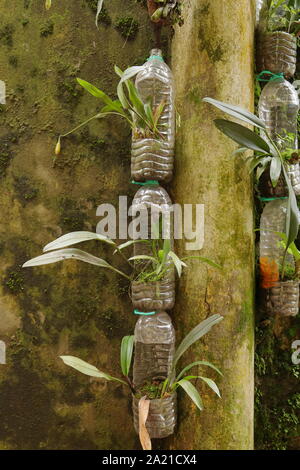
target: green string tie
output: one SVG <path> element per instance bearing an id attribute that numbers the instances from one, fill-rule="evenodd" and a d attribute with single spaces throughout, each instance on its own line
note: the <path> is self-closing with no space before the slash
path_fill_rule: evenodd
<path id="1" fill-rule="evenodd" d="M 153 315 L 157 312 L 156 311 L 148 312 L 142 312 L 136 309 L 134 310 L 134 314 L 139 315 L 145 315 L 143 316 Z"/>
<path id="2" fill-rule="evenodd" d="M 259 195 L 259 199 L 263 202 L 274 201 L 272 200 L 283 199 L 281 200 L 285 199 L 288 199 L 288 197 L 269 197 L 271 198 L 264 197 L 260 197 Z"/>
<path id="3" fill-rule="evenodd" d="M 156 180 L 146 180 L 145 182 L 141 182 L 133 181 L 132 179 L 131 183 L 134 184 L 143 186 L 148 185 L 159 185 L 158 181 Z"/>
<path id="4" fill-rule="evenodd" d="M 147 60 L 147 61 L 154 60 L 159 60 L 163 62 L 164 62 L 164 60 L 162 56 L 156 55 L 151 55 Z"/>
<path id="5" fill-rule="evenodd" d="M 265 70 L 263 71 L 257 75 L 257 80 L 260 81 L 266 82 L 271 81 L 278 79 L 284 79 L 284 73 L 273 73 L 267 70 Z M 265 75 L 269 75 L 269 78 L 266 79 L 262 78 Z"/>

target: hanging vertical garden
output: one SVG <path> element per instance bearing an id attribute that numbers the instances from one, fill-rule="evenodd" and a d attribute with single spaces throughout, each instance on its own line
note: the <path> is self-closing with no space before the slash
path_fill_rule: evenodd
<path id="1" fill-rule="evenodd" d="M 298 0 L 92 0 L 50 0 L 38 2 L 16 0 L 9 9 L 6 1 L 0 8 L 0 172 L 1 193 L 0 254 L 2 269 L 0 288 L 0 443 L 0 449 L 71 449 L 118 450 L 209 450 L 298 449 L 300 424 L 298 342 L 300 338 L 299 311 L 300 252 L 299 237 L 300 158 L 298 146 L 299 118 L 299 57 L 300 5 Z"/>

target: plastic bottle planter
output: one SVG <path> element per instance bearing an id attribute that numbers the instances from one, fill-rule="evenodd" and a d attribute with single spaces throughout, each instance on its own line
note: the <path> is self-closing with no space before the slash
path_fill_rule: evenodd
<path id="1" fill-rule="evenodd" d="M 167 273 L 162 280 L 156 282 L 140 283 L 134 280 L 131 287 L 132 303 L 135 308 L 145 312 L 161 310 L 169 310 L 174 307 L 175 299 L 175 277 L 172 269 L 172 273 L 167 272 Z"/>
<path id="2" fill-rule="evenodd" d="M 145 103 L 151 97 L 153 109 L 163 102 L 166 102 L 158 123 L 158 127 L 162 138 L 139 138 L 133 134 L 132 141 L 131 170 L 131 177 L 136 181 L 155 180 L 166 182 L 172 180 L 174 159 L 175 125 L 174 86 L 172 73 L 168 66 L 164 63 L 161 50 L 157 49 L 153 49 L 150 56 L 143 69 L 136 77 L 136 86 L 141 97 Z"/>
<path id="3" fill-rule="evenodd" d="M 173 308 L 175 301 L 175 276 L 173 264 L 170 262 L 169 268 L 163 278 L 156 282 L 145 282 L 133 281 L 131 287 L 132 303 L 135 308 L 144 312 L 163 310 L 168 310 Z M 156 186 L 143 186 L 137 192 L 133 200 L 132 205 L 134 213 L 139 212 L 146 208 L 148 215 L 148 232 L 138 238 L 151 238 L 151 212 L 156 211 L 157 215 L 160 209 L 164 212 L 165 233 L 170 235 L 171 245 L 173 247 L 172 202 L 167 192 L 157 184 Z M 143 243 L 136 243 L 134 246 L 134 255 L 152 255 L 151 248 Z"/>
<path id="4" fill-rule="evenodd" d="M 269 314 L 279 314 L 283 316 L 296 316 L 299 311 L 299 280 L 289 281 L 278 282 L 272 287 L 266 290 L 265 295 L 265 308 Z"/>
<path id="5" fill-rule="evenodd" d="M 138 389 L 146 383 L 150 382 L 154 379 L 163 380 L 169 375 L 173 360 L 175 348 L 175 332 L 169 315 L 165 312 L 159 312 L 153 315 L 140 316 L 136 324 L 134 336 L 135 336 L 135 352 L 133 370 L 133 381 L 136 388 Z"/>
<path id="6" fill-rule="evenodd" d="M 259 251 L 262 280 L 262 286 L 266 288 L 268 287 L 268 280 L 271 274 L 273 275 L 277 274 L 277 279 L 272 277 L 272 281 L 277 281 L 279 278 L 279 267 L 282 261 L 284 253 L 284 248 L 281 243 L 281 237 L 273 232 L 285 232 L 287 206 L 288 202 L 287 199 L 276 199 L 265 204 L 260 222 L 260 240 Z M 287 253 L 285 262 L 291 266 L 295 266 L 294 259 L 291 254 Z M 276 273 L 274 271 L 277 269 Z"/>
<path id="7" fill-rule="evenodd" d="M 259 34 L 258 43 L 258 48 L 257 67 L 259 72 L 266 70 L 276 73 L 282 73 L 287 77 L 293 77 L 296 71 L 297 53 L 297 41 L 295 37 L 288 33 L 280 31 L 261 34 Z"/>
<path id="8" fill-rule="evenodd" d="M 278 145 L 280 149 L 284 150 L 285 148 L 293 146 L 295 150 L 298 148 L 297 131 L 297 119 L 299 108 L 299 99 L 295 88 L 287 81 L 283 79 L 279 78 L 270 81 L 264 88 L 261 94 L 258 107 L 259 109 L 259 116 L 264 122 L 271 136 Z M 268 197 L 280 197 L 288 195 L 283 175 L 279 180 L 277 186 L 273 189 L 269 176 L 269 170 L 267 170 L 265 175 L 261 177 L 260 190 L 263 196 Z M 287 166 L 287 171 L 296 195 L 300 195 L 300 168 L 298 163 Z M 294 135 L 294 142 L 287 142 L 283 140 L 287 133 Z"/>
<path id="9" fill-rule="evenodd" d="M 286 80 L 282 78 L 277 78 L 268 82 L 262 91 L 258 105 L 260 118 L 265 124 L 271 136 L 277 143 L 282 150 L 285 147 L 291 147 L 291 142 L 287 143 L 282 140 L 288 132 L 295 136 L 294 141 L 294 148 L 297 149 L 297 119 L 299 108 L 299 99 L 295 88 Z"/>
<path id="10" fill-rule="evenodd" d="M 177 397 L 175 392 L 173 395 L 162 399 L 156 399 L 150 400 L 150 405 L 148 417 L 146 423 L 146 427 L 151 438 L 164 438 L 173 435 L 177 420 Z M 138 406 L 139 400 L 133 396 L 133 408 L 134 426 L 137 433 L 139 432 L 139 419 Z"/>

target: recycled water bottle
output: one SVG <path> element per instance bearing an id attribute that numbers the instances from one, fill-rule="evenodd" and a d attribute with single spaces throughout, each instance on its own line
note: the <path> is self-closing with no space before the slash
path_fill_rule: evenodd
<path id="1" fill-rule="evenodd" d="M 295 89 L 288 81 L 283 78 L 278 77 L 270 80 L 262 91 L 259 101 L 259 116 L 264 122 L 272 138 L 274 139 L 281 149 L 292 146 L 297 150 L 297 119 L 299 108 L 299 100 L 298 95 Z M 292 144 L 284 141 L 284 138 L 287 133 L 293 134 L 294 140 Z"/>
<path id="2" fill-rule="evenodd" d="M 265 204 L 260 222 L 260 245 L 259 249 L 261 277 L 261 284 L 263 288 L 269 288 L 274 286 L 279 281 L 280 269 L 283 259 L 285 248 L 282 242 L 282 238 L 274 232 L 285 232 L 287 208 L 288 203 L 287 199 L 276 199 Z M 286 264 L 294 268 L 295 265 L 293 256 L 289 253 L 286 254 Z"/>
<path id="3" fill-rule="evenodd" d="M 135 339 L 135 352 L 133 370 L 133 381 L 136 387 L 139 388 L 149 381 L 150 384 L 153 380 L 162 381 L 167 377 L 171 369 L 175 348 L 175 333 L 170 316 L 164 311 L 149 315 L 141 315 L 136 324 L 134 333 Z"/>
<path id="4" fill-rule="evenodd" d="M 170 240 L 171 249 L 173 249 L 173 225 L 172 202 L 166 190 L 153 181 L 151 183 L 141 187 L 137 192 L 132 203 L 132 215 L 145 213 L 145 217 L 141 222 L 141 234 L 133 233 L 130 236 L 135 239 L 147 240 L 147 243 L 143 242 L 134 243 L 134 256 L 144 255 L 153 256 L 153 248 L 151 244 L 155 242 L 154 238 L 160 239 L 161 245 L 164 239 Z M 144 312 L 173 309 L 175 301 L 175 279 L 174 266 L 170 259 L 166 263 L 167 270 L 161 279 L 155 281 L 147 278 L 143 280 L 141 276 L 131 283 L 132 302 L 134 307 Z M 135 263 L 138 272 L 145 272 L 151 264 L 148 260 L 144 262 Z"/>
<path id="5" fill-rule="evenodd" d="M 164 106 L 158 121 L 158 127 L 159 135 L 152 135 L 142 136 L 133 134 L 132 139 L 131 174 L 136 181 L 155 180 L 166 182 L 172 180 L 174 157 L 175 129 L 174 82 L 171 70 L 163 59 L 161 49 L 153 49 L 142 71 L 138 73 L 135 84 L 141 98 L 144 103 L 150 100 L 151 105 L 154 112 L 160 105 Z"/>
<path id="6" fill-rule="evenodd" d="M 177 420 L 177 395 L 175 391 L 172 394 L 164 398 L 154 399 L 150 400 L 149 413 L 145 424 L 151 440 L 155 438 L 160 439 L 173 435 Z M 133 397 L 133 405 L 132 403 L 135 430 L 139 435 L 139 411 L 138 407 L 139 401 L 138 397 Z"/>
<path id="7" fill-rule="evenodd" d="M 266 125 L 268 132 L 281 150 L 292 148 L 297 150 L 298 146 L 297 131 L 297 120 L 299 108 L 299 100 L 297 92 L 293 86 L 286 79 L 278 77 L 269 81 L 262 91 L 259 102 L 259 116 Z M 294 164 L 287 164 L 287 171 L 290 177 L 292 185 L 296 194 L 300 195 L 300 174 L 299 163 Z M 290 140 L 286 140 L 287 135 L 290 135 Z"/>
<path id="8" fill-rule="evenodd" d="M 295 36 L 285 31 L 286 27 L 286 12 L 285 8 L 287 0 L 269 17 L 268 0 L 257 0 L 257 4 L 256 17 L 258 34 L 257 49 L 257 59 L 256 63 L 258 72 L 266 70 L 276 73 L 284 73 L 284 76 L 291 77 L 295 74 L 297 58 L 297 40 Z"/>

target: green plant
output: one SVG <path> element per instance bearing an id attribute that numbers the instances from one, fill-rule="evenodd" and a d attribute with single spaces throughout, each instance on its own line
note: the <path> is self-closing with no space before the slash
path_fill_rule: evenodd
<path id="1" fill-rule="evenodd" d="M 98 378 L 102 378 L 109 381 L 116 381 L 124 384 L 129 386 L 132 392 L 135 392 L 132 382 L 129 377 L 129 373 L 132 359 L 134 340 L 134 336 L 124 336 L 121 343 L 120 354 L 120 363 L 122 375 L 125 380 L 112 376 L 101 371 L 94 366 L 76 357 L 72 356 L 59 356 L 67 366 L 68 365 L 86 375 Z"/>
<path id="2" fill-rule="evenodd" d="M 267 20 L 267 26 L 270 31 L 277 30 L 282 30 L 292 34 L 298 35 L 300 31 L 300 0 L 268 0 L 267 9 L 268 7 Z"/>
<path id="3" fill-rule="evenodd" d="M 138 397 L 142 397 L 146 394 L 148 399 L 157 398 L 164 398 L 175 392 L 180 386 L 201 411 L 204 407 L 199 393 L 192 381 L 199 379 L 205 382 L 220 398 L 220 393 L 218 387 L 215 382 L 211 379 L 201 375 L 186 375 L 193 367 L 206 366 L 211 368 L 221 375 L 222 375 L 219 369 L 208 361 L 197 361 L 189 364 L 183 368 L 179 374 L 176 374 L 176 366 L 179 360 L 189 347 L 210 331 L 212 327 L 222 321 L 223 317 L 219 315 L 213 315 L 200 323 L 186 335 L 175 352 L 170 374 L 164 381 L 160 382 L 155 380 L 142 386 L 140 390 L 136 390 L 132 381 L 129 377 L 129 373 L 131 364 L 134 338 L 133 336 L 128 336 L 123 339 L 121 345 L 121 354 L 120 352 L 122 374 L 125 380 L 111 376 L 101 371 L 94 366 L 87 363 L 78 358 L 71 356 L 60 356 L 64 363 L 85 374 L 91 376 L 120 382 L 129 386 L 132 392 Z"/>
<path id="4" fill-rule="evenodd" d="M 204 98 L 204 101 L 209 103 L 231 116 L 258 128 L 262 132 L 262 137 L 246 127 L 234 122 L 223 119 L 218 119 L 214 120 L 216 127 L 227 136 L 242 146 L 234 152 L 234 154 L 241 153 L 249 149 L 255 152 L 254 156 L 249 157 L 250 163 L 250 171 L 256 170 L 257 180 L 269 165 L 270 167 L 270 178 L 274 187 L 275 187 L 281 174 L 283 174 L 288 190 L 288 208 L 286 218 L 286 228 L 285 233 L 287 238 L 286 245 L 286 251 L 297 237 L 299 226 L 298 208 L 295 194 L 286 170 L 286 163 L 280 150 L 269 134 L 263 121 L 250 112 L 239 107 L 218 101 L 211 98 Z"/>
<path id="5" fill-rule="evenodd" d="M 300 161 L 300 154 L 298 150 L 295 150 L 295 134 L 286 132 L 285 136 L 278 136 L 281 142 L 280 146 L 284 149 L 281 151 L 282 157 L 285 162 L 289 164 L 294 164 Z"/>
<path id="6" fill-rule="evenodd" d="M 62 236 L 45 246 L 43 250 L 46 253 L 30 260 L 24 263 L 23 267 L 29 267 L 49 264 L 68 259 L 75 259 L 104 268 L 109 269 L 126 278 L 131 281 L 136 280 L 140 282 L 152 282 L 159 281 L 173 262 L 179 276 L 181 276 L 182 268 L 187 266 L 184 261 L 188 259 L 197 259 L 214 267 L 220 268 L 220 266 L 207 258 L 196 256 L 187 257 L 180 259 L 170 248 L 170 240 L 130 240 L 118 246 L 115 242 L 107 237 L 96 233 L 84 231 L 76 231 Z M 78 249 L 68 247 L 88 240 L 95 240 L 103 242 L 114 248 L 114 254 L 119 254 L 127 262 L 131 269 L 132 273 L 130 275 L 116 268 L 105 260 Z M 152 256 L 142 255 L 128 258 L 123 254 L 123 250 L 136 243 L 142 243 L 147 244 L 152 251 Z M 136 267 L 131 262 L 133 261 L 142 262 L 142 268 L 138 262 Z"/>
<path id="7" fill-rule="evenodd" d="M 52 4 L 52 0 L 45 0 L 45 6 L 46 10 L 49 10 L 50 9 Z"/>
<path id="8" fill-rule="evenodd" d="M 163 138 L 161 132 L 163 125 L 158 122 L 165 106 L 164 100 L 157 106 L 153 108 L 152 99 L 150 96 L 144 104 L 137 89 L 131 79 L 139 72 L 143 69 L 143 66 L 134 66 L 129 68 L 123 72 L 115 65 L 115 72 L 120 78 L 117 90 L 118 100 L 112 100 L 109 96 L 87 81 L 77 78 L 78 83 L 93 96 L 101 100 L 105 104 L 99 113 L 91 117 L 70 131 L 59 136 L 55 151 L 56 155 L 60 154 L 61 146 L 61 138 L 66 136 L 76 131 L 94 119 L 101 119 L 111 115 L 120 117 L 126 120 L 133 132 L 134 138 Z"/>

